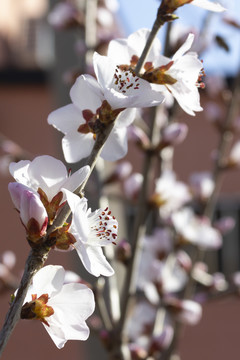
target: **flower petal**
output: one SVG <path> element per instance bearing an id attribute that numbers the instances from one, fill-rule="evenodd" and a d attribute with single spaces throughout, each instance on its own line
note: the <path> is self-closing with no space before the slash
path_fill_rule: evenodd
<path id="1" fill-rule="evenodd" d="M 75 83 L 72 87 L 70 91 L 70 96 L 73 103 L 73 104 L 81 110 L 88 109 L 94 112 L 96 111 L 96 109 L 100 107 L 104 99 L 101 88 L 96 80 L 92 76 L 88 75 L 80 75 L 82 76 L 78 77 Z"/>
<path id="2" fill-rule="evenodd" d="M 101 275 L 106 276 L 110 276 L 114 274 L 114 270 L 108 262 L 102 251 L 101 247 L 91 246 L 84 245 L 79 242 L 78 241 L 75 245 L 78 254 L 84 266 L 88 272 L 97 277 Z"/>
<path id="3" fill-rule="evenodd" d="M 102 151 L 101 156 L 104 160 L 111 161 L 115 161 L 122 158 L 126 155 L 128 147 L 127 136 L 127 129 L 125 128 L 118 128 L 115 126 L 112 131 L 107 140 L 104 146 Z"/>
<path id="4" fill-rule="evenodd" d="M 194 0 L 190 3 L 193 5 L 203 8 L 207 10 L 218 12 L 222 12 L 226 10 L 223 6 L 218 3 L 214 2 L 211 2 L 207 0 Z"/>
<path id="5" fill-rule="evenodd" d="M 73 163 L 77 162 L 90 155 L 92 149 L 94 144 L 93 134 L 92 133 L 86 134 L 82 134 L 78 132 L 77 132 L 66 135 L 62 140 L 62 147 L 64 155 L 65 160 L 69 163 Z"/>
<path id="6" fill-rule="evenodd" d="M 71 104 L 70 104 L 56 110 L 49 114 L 48 119 L 48 123 L 56 128 L 65 134 L 75 131 L 79 128 L 79 125 L 85 123 L 85 121 L 82 116 L 82 112 L 75 105 Z"/>

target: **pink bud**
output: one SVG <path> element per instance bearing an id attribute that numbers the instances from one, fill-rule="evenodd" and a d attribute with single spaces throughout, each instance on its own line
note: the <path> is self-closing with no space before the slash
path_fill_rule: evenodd
<path id="1" fill-rule="evenodd" d="M 120 181 L 126 179 L 130 174 L 132 170 L 132 166 L 130 162 L 126 161 L 122 161 L 118 163 L 117 163 L 115 168 L 113 172 L 108 176 L 104 182 L 106 184 L 108 184 L 116 181 Z"/>
<path id="2" fill-rule="evenodd" d="M 140 128 L 136 126 L 132 125 L 128 127 L 128 139 L 132 141 L 134 141 L 141 144 L 143 146 L 148 146 L 149 144 L 149 139 L 145 132 Z"/>
<path id="3" fill-rule="evenodd" d="M 177 145 L 181 143 L 185 140 L 186 137 L 188 132 L 188 128 L 186 124 L 176 123 L 172 123 L 163 130 L 163 132 L 162 137 L 163 135 L 162 141 L 170 145 Z"/>
<path id="4" fill-rule="evenodd" d="M 9 183 L 8 188 L 13 202 L 17 209 L 20 213 L 21 220 L 25 227 L 30 237 L 37 237 L 39 238 L 44 235 L 47 227 L 48 220 L 48 216 L 46 210 L 37 193 L 32 192 L 29 188 L 20 183 L 14 182 L 13 183 Z"/>

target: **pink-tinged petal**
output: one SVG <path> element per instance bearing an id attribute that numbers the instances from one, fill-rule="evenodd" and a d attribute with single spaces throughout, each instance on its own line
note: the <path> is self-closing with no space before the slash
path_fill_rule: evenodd
<path id="1" fill-rule="evenodd" d="M 48 117 L 48 123 L 53 126 L 58 130 L 66 134 L 73 132 L 78 130 L 79 126 L 84 123 L 85 123 L 85 121 L 82 116 L 82 112 L 77 107 L 72 104 L 70 104 L 53 111 Z"/>
<path id="2" fill-rule="evenodd" d="M 122 127 L 127 127 L 135 120 L 137 112 L 137 109 L 133 108 L 128 108 L 130 109 L 126 109 L 119 114 L 116 120 L 115 127 L 119 128 Z"/>
<path id="3" fill-rule="evenodd" d="M 104 99 L 103 94 L 101 88 L 96 80 L 92 76 L 88 75 L 81 75 L 76 81 L 74 85 L 72 87 L 70 91 L 70 96 L 73 103 L 73 104 L 81 110 L 88 109 L 95 113 L 96 109 L 100 107 Z"/>
<path id="4" fill-rule="evenodd" d="M 185 54 L 191 47 L 194 40 L 194 34 L 190 33 L 187 38 L 185 42 L 183 44 L 177 51 L 172 58 L 173 61 L 175 61 L 177 60 Z"/>
<path id="5" fill-rule="evenodd" d="M 82 134 L 78 132 L 70 134 L 69 134 L 65 136 L 62 140 L 62 147 L 64 155 L 66 162 L 70 163 L 74 163 L 77 162 L 90 155 L 92 149 L 94 144 L 93 134 L 92 133 L 86 134 Z"/>
<path id="6" fill-rule="evenodd" d="M 45 222 L 47 226 L 46 219 L 48 220 L 48 216 L 45 208 L 39 197 L 34 193 L 32 191 L 26 190 L 24 191 L 23 191 L 21 195 L 20 208 L 20 217 L 24 225 L 27 227 L 28 223 L 31 218 L 35 219 L 38 223 L 40 228 L 40 230 L 43 226 Z"/>
<path id="7" fill-rule="evenodd" d="M 114 127 L 107 140 L 102 151 L 101 156 L 104 160 L 111 161 L 115 161 L 122 158 L 126 155 L 128 147 L 127 138 L 127 132 L 126 128 L 120 128 Z"/>
<path id="8" fill-rule="evenodd" d="M 84 245 L 79 242 L 78 241 L 75 245 L 78 254 L 84 266 L 88 272 L 97 277 L 101 275 L 106 276 L 110 276 L 114 274 L 114 270 L 113 269 L 108 262 L 102 251 L 101 247 L 96 247 Z"/>
<path id="9" fill-rule="evenodd" d="M 20 183 L 16 182 L 12 182 L 8 184 L 8 189 L 13 203 L 17 210 L 20 210 L 21 198 L 22 192 L 25 190 L 31 190 L 31 189 L 24 185 Z"/>
<path id="10" fill-rule="evenodd" d="M 78 170 L 69 177 L 64 184 L 64 188 L 69 189 L 67 190 L 73 191 L 79 186 L 81 185 L 86 178 L 89 173 L 90 169 L 91 168 L 87 165 Z"/>
<path id="11" fill-rule="evenodd" d="M 212 2 L 207 0 L 193 0 L 191 3 L 191 4 L 205 9 L 208 10 L 216 12 L 222 12 L 226 10 L 223 6 L 216 2 Z"/>
<path id="12" fill-rule="evenodd" d="M 31 163 L 31 161 L 27 160 L 22 160 L 18 162 L 14 162 L 10 163 L 9 168 L 9 170 L 11 174 L 17 182 L 21 183 L 27 186 L 30 186 L 30 183 L 28 174 L 28 170 L 29 166 Z"/>

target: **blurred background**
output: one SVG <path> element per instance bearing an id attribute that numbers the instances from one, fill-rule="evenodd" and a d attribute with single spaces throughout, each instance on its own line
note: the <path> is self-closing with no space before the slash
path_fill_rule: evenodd
<path id="1" fill-rule="evenodd" d="M 159 5 L 158 0 L 74 0 L 70 1 L 26 0 L 0 0 L 0 147 L 1 231 L 0 254 L 10 250 L 16 255 L 15 262 L 11 259 L 11 274 L 17 278 L 10 279 L 14 285 L 18 283 L 29 249 L 22 226 L 17 214 L 13 210 L 13 206 L 7 190 L 8 183 L 12 180 L 8 172 L 9 162 L 21 159 L 31 159 L 37 155 L 48 154 L 63 160 L 61 148 L 61 135 L 47 124 L 47 116 L 53 110 L 70 102 L 69 90 L 78 74 L 92 72 L 91 56 L 94 49 L 102 54 L 106 52 L 108 42 L 113 38 L 126 36 L 142 27 L 151 28 Z M 199 51 L 206 74 L 206 89 L 201 92 L 201 103 L 205 111 L 192 118 L 178 108 L 178 117 L 189 126 L 189 133 L 186 141 L 179 145 L 174 156 L 174 169 L 180 179 L 188 182 L 191 172 L 208 171 L 212 170 L 212 160 L 218 139 L 215 124 L 225 116 L 232 93 L 232 87 L 240 67 L 240 4 L 238 0 L 228 0 L 221 3 L 229 10 L 223 14 L 211 13 L 190 5 L 179 9 L 179 19 L 172 24 L 170 39 L 172 47 L 177 48 L 187 33 L 192 32 L 197 36 L 194 50 Z M 240 299 L 236 296 L 231 295 L 223 299 L 204 305 L 203 320 L 195 327 L 187 328 L 183 333 L 180 345 L 180 355 L 183 360 L 217 359 L 221 360 L 238 358 L 240 351 L 239 337 L 240 325 Z M 17 357 L 22 358 L 39 360 L 44 357 L 54 359 L 91 359 L 99 355 L 100 344 L 90 339 L 85 343 L 69 341 L 61 351 L 56 348 L 39 322 L 20 321 L 3 355 L 3 360 L 9 360 Z M 223 248 L 217 253 L 209 256 L 209 266 L 214 271 L 221 271 L 228 277 L 240 270 L 240 229 L 239 221 L 240 215 L 239 170 L 235 169 L 227 173 L 223 181 L 220 199 L 217 206 L 217 214 L 234 217 L 237 226 L 225 237 Z M 81 272 L 81 266 L 72 253 L 51 252 L 48 263 L 61 264 L 66 268 Z M 0 318 L 2 323 L 9 305 L 11 290 L 4 286 L 6 271 L 0 269 L 2 284 L 0 300 L 1 308 Z M 240 114 L 238 106 L 235 122 L 240 130 Z M 164 41 L 166 29 L 162 29 L 159 35 L 160 39 Z M 237 132 L 235 141 L 240 138 Z M 134 170 L 139 170 L 137 163 Z"/>

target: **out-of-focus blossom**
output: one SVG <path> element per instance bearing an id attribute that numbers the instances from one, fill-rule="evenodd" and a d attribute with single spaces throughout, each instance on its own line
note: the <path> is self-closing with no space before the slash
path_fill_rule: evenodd
<path id="1" fill-rule="evenodd" d="M 12 200 L 17 210 L 19 211 L 21 220 L 26 230 L 29 240 L 34 242 L 38 241 L 41 237 L 45 235 L 48 223 L 48 215 L 46 210 L 43 204 L 40 199 L 39 195 L 34 192 L 29 188 L 21 183 L 13 182 L 14 183 L 9 183 L 8 188 Z"/>
<path id="2" fill-rule="evenodd" d="M 18 279 L 13 275 L 12 270 L 14 268 L 16 261 L 16 256 L 13 251 L 8 250 L 8 251 L 3 252 L 0 257 L 0 289 L 1 291 L 9 289 L 13 289 L 15 290 L 18 285 Z"/>
<path id="3" fill-rule="evenodd" d="M 206 172 L 200 172 L 196 173 L 193 173 L 190 177 L 189 181 L 190 185 L 190 189 L 194 196 L 201 199 L 201 200 L 205 200 L 209 198 L 211 195 L 214 189 L 215 184 L 210 173 Z"/>
<path id="4" fill-rule="evenodd" d="M 174 173 L 167 170 L 163 172 L 160 178 L 156 180 L 155 192 L 151 199 L 151 203 L 158 207 L 159 207 L 160 215 L 164 218 L 170 217 L 171 213 L 177 210 L 185 204 L 191 200 L 191 195 L 189 190 L 187 186 L 183 182 L 177 181 Z"/>
<path id="5" fill-rule="evenodd" d="M 91 290 L 85 285 L 77 283 L 64 284 L 65 272 L 62 266 L 56 266 L 50 265 L 44 267 L 37 272 L 28 290 L 21 313 L 21 318 L 26 319 L 36 319 L 40 320 L 55 344 L 59 349 L 63 347 L 67 340 L 86 340 L 89 335 L 89 329 L 85 321 L 93 312 L 95 307 L 94 296 Z"/>
<path id="6" fill-rule="evenodd" d="M 226 216 L 227 217 L 223 217 L 218 220 L 213 223 L 215 224 L 213 224 L 216 229 L 219 230 L 222 235 L 224 235 L 232 230 L 235 226 L 236 222 L 234 218 Z"/>
<path id="7" fill-rule="evenodd" d="M 134 200 L 136 199 L 138 195 L 143 181 L 143 177 L 142 174 L 138 173 L 134 173 L 126 179 L 123 184 L 124 192 L 124 193 L 128 199 Z"/>
<path id="8" fill-rule="evenodd" d="M 117 163 L 112 173 L 104 180 L 104 184 L 108 184 L 117 181 L 121 181 L 127 178 L 130 174 L 132 170 L 132 166 L 130 162 L 128 161 L 122 161 Z"/>
<path id="9" fill-rule="evenodd" d="M 150 143 L 149 139 L 145 132 L 139 127 L 134 125 L 130 125 L 128 128 L 128 139 L 138 144 L 143 148 L 148 148 L 148 147 Z"/>
<path id="10" fill-rule="evenodd" d="M 178 145 L 184 141 L 186 137 L 188 132 L 188 128 L 186 124 L 176 123 L 172 123 L 165 128 L 162 133 L 162 142 L 172 146 Z"/>
<path id="11" fill-rule="evenodd" d="M 151 340 L 150 348 L 149 353 L 153 355 L 156 352 L 161 352 L 168 348 L 171 343 L 173 339 L 174 332 L 173 328 L 170 324 L 166 324 L 163 329 L 162 333 L 158 335 L 153 336 L 153 337 Z"/>
<path id="12" fill-rule="evenodd" d="M 172 223 L 181 241 L 190 243 L 200 247 L 204 249 L 209 249 L 215 250 L 221 247 L 222 243 L 222 237 L 219 231 L 211 226 L 209 219 L 204 217 L 200 217 L 196 216 L 191 208 L 187 208 L 182 209 L 177 212 L 173 213 L 171 217 Z"/>
<path id="13" fill-rule="evenodd" d="M 190 300 L 181 300 L 176 298 L 170 297 L 164 299 L 164 302 L 170 312 L 172 311 L 172 315 L 174 316 L 176 320 L 184 324 L 189 325 L 196 325 L 201 320 L 202 314 L 202 308 L 200 304 L 194 301 Z"/>
<path id="14" fill-rule="evenodd" d="M 84 21 L 84 14 L 76 8 L 73 4 L 65 2 L 61 2 L 55 5 L 55 6 L 49 14 L 48 17 L 48 21 L 50 25 L 57 29 L 63 29 L 73 27 L 78 25 L 82 25 L 83 27 Z"/>
<path id="15" fill-rule="evenodd" d="M 240 165 L 240 141 L 237 141 L 233 146 L 230 153 L 227 165 L 230 167 L 235 167 Z"/>

